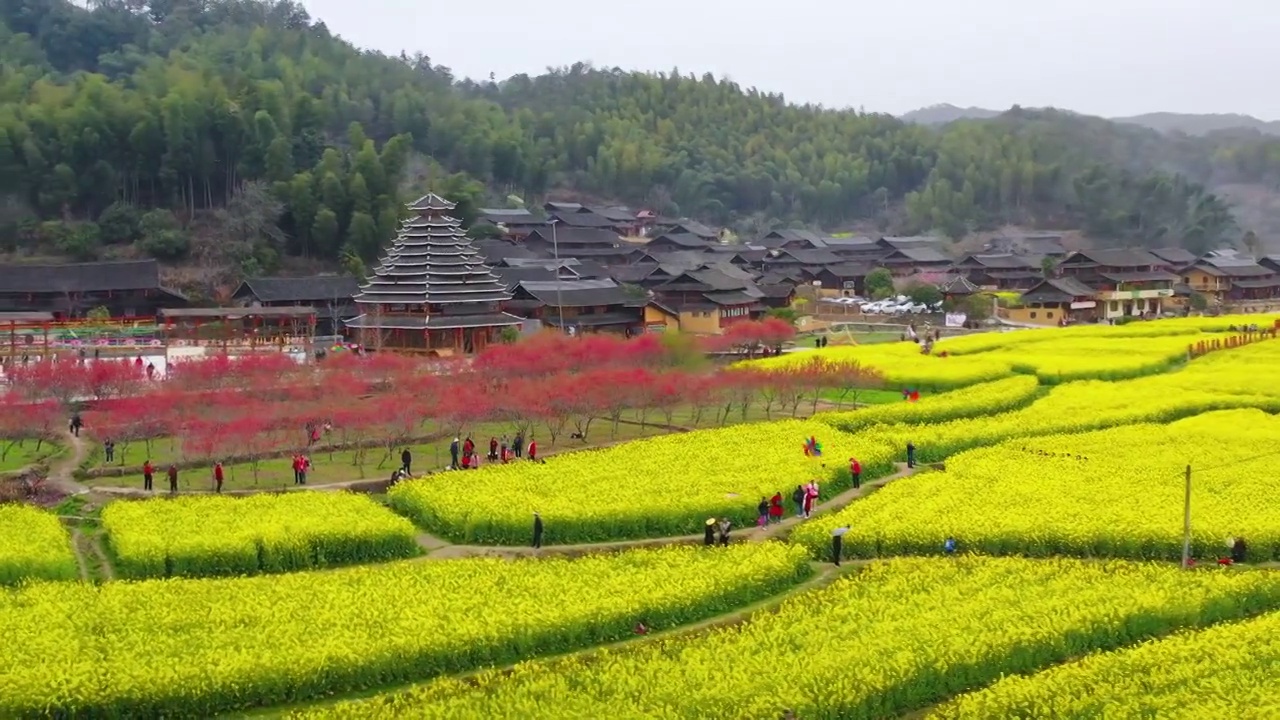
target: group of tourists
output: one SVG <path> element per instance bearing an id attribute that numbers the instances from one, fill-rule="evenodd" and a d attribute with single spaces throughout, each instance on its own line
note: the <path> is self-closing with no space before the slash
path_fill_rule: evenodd
<path id="1" fill-rule="evenodd" d="M 150 459 L 147 459 L 143 465 L 144 491 L 153 491 L 153 480 L 155 469 Z M 169 483 L 169 492 L 174 495 L 178 490 L 179 471 L 175 464 L 171 463 L 167 470 L 167 476 Z M 216 477 L 221 475 L 221 464 L 216 465 L 215 476 Z M 220 491 L 221 487 L 221 481 L 217 481 L 217 489 Z"/>
<path id="2" fill-rule="evenodd" d="M 306 485 L 307 475 L 312 465 L 308 456 L 303 453 L 297 453 L 293 455 L 291 466 L 294 474 L 294 485 Z"/>
<path id="3" fill-rule="evenodd" d="M 810 518 L 820 493 L 819 481 L 815 480 L 807 484 L 803 485 L 797 485 L 795 490 L 792 494 L 792 500 L 796 507 L 797 517 Z"/>
<path id="4" fill-rule="evenodd" d="M 490 437 L 487 460 L 491 462 L 500 462 L 504 464 L 525 457 L 534 462 L 546 462 L 539 459 L 536 439 L 531 437 L 526 446 L 522 435 L 518 434 L 509 442 L 507 436 L 503 435 L 500 441 L 495 437 Z M 478 469 L 480 465 L 480 455 L 476 450 L 476 446 L 470 435 L 463 439 L 455 437 L 450 446 L 450 469 Z"/>
<path id="5" fill-rule="evenodd" d="M 726 518 L 717 519 L 713 517 L 707 519 L 704 529 L 704 546 L 712 546 L 718 543 L 720 546 L 728 546 L 730 539 L 730 533 L 732 525 L 730 519 Z"/>

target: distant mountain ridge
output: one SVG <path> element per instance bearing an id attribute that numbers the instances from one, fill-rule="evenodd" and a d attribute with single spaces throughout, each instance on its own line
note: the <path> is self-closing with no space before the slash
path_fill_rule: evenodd
<path id="1" fill-rule="evenodd" d="M 1156 112 L 1127 117 L 1107 118 L 1113 122 L 1144 127 L 1163 133 L 1180 132 L 1194 136 L 1202 136 L 1218 132 L 1238 130 L 1252 130 L 1268 135 L 1280 136 L 1280 121 L 1265 121 L 1244 114 L 1192 114 L 1165 112 Z M 911 111 L 900 116 L 903 121 L 925 125 L 942 125 L 962 119 L 989 119 L 997 117 L 1006 112 L 975 107 L 962 108 L 944 103 Z"/>

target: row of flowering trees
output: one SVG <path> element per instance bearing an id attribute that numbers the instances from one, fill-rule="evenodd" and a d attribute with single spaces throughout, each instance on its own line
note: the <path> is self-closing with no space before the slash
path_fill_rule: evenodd
<path id="1" fill-rule="evenodd" d="M 118 465 L 134 467 L 153 454 L 153 444 L 160 438 L 179 448 L 183 462 L 194 466 L 228 458 L 252 462 L 310 447 L 312 452 L 354 449 L 353 461 L 362 465 L 372 451 L 387 459 L 411 441 L 429 437 L 461 436 L 482 426 L 528 437 L 535 433 L 554 445 L 568 435 L 586 441 L 603 422 L 616 435 L 622 422 L 689 427 L 749 419 L 754 409 L 767 418 L 817 411 L 822 395 L 836 396 L 851 387 L 879 386 L 881 377 L 857 364 L 833 364 L 818 360 L 768 372 L 745 367 L 712 368 L 705 360 L 704 347 L 690 347 L 686 338 L 648 335 L 628 340 L 602 335 L 573 338 L 550 333 L 487 350 L 470 361 L 428 361 L 388 354 L 336 356 L 314 366 L 274 355 L 196 360 L 172 365 L 162 380 L 152 379 L 131 362 L 37 364 L 12 374 L 10 391 L 0 397 L 0 417 L 39 417 L 38 433 L 52 437 L 62 432 L 74 405 L 89 403 L 82 419 L 95 441 L 113 440 Z M 765 347 L 782 333 L 777 327 L 747 327 L 720 341 L 719 349 Z M 0 424 L 0 438 L 23 433 L 12 420 Z"/>

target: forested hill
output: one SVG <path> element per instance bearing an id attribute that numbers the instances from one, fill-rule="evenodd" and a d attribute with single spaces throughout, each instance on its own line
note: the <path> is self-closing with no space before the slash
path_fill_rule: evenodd
<path id="1" fill-rule="evenodd" d="M 581 64 L 537 77 L 517 76 L 499 83 L 462 81 L 424 55 L 389 57 L 352 48 L 295 3 L 248 0 L 97 0 L 91 12 L 60 0 L 0 0 L 0 237 L 9 247 L 86 258 L 145 253 L 211 268 L 270 272 L 286 254 L 329 260 L 367 258 L 393 233 L 403 195 L 430 187 L 474 205 L 518 195 L 531 202 L 559 189 L 754 231 L 776 224 L 804 224 L 834 229 L 867 222 L 898 233 L 937 230 L 956 236 L 1005 223 L 1082 228 L 1104 243 L 1182 244 L 1194 250 L 1241 237 L 1227 204 L 1204 186 L 1225 181 L 1275 186 L 1280 178 L 1280 142 L 1260 135 L 1211 139 L 1169 138 L 1149 130 L 1056 112 L 1011 111 L 989 121 L 959 121 L 937 131 L 881 115 L 788 104 L 783 97 L 714 78 L 599 70 Z"/>

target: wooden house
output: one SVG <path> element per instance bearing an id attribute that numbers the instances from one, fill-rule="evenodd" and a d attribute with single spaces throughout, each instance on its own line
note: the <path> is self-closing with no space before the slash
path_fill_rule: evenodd
<path id="1" fill-rule="evenodd" d="M 155 317 L 161 308 L 179 308 L 188 306 L 188 298 L 161 285 L 158 263 L 154 260 L 141 260 L 53 265 L 19 264 L 0 265 L 0 312 L 49 313 L 54 323 L 83 317 L 90 311 L 102 306 L 114 317 Z"/>
<path id="2" fill-rule="evenodd" d="M 321 335 L 338 335 L 344 331 L 343 322 L 359 314 L 352 298 L 360 291 L 358 280 L 350 276 L 340 275 L 321 275 L 306 277 L 264 277 L 245 279 L 232 295 L 232 299 L 242 306 L 255 308 L 266 307 L 309 307 L 315 311 L 317 333 Z"/>
<path id="3" fill-rule="evenodd" d="M 1071 277 L 1096 290 L 1095 300 L 1099 303 L 1097 316 L 1101 319 L 1113 319 L 1123 317 L 1154 317 L 1166 312 L 1165 303 L 1172 298 L 1179 277 L 1163 269 L 1166 263 L 1148 251 L 1133 249 L 1076 251 L 1063 259 L 1055 270 L 1064 277 Z"/>

